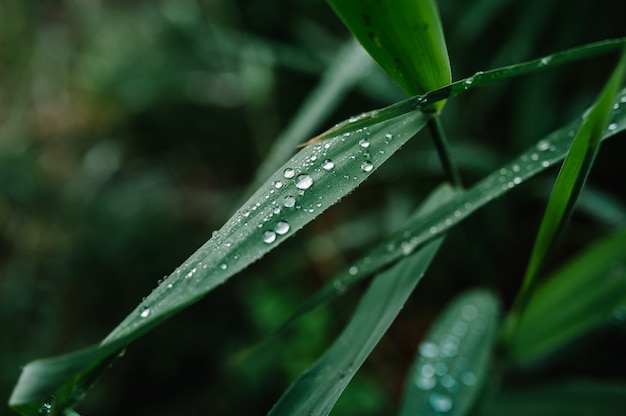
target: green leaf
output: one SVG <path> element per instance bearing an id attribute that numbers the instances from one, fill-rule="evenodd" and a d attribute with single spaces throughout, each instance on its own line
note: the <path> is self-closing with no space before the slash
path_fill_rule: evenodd
<path id="1" fill-rule="evenodd" d="M 515 320 L 519 318 L 516 314 L 523 314 L 525 306 L 535 286 L 541 268 L 545 262 L 558 236 L 562 231 L 567 223 L 593 164 L 599 147 L 602 135 L 606 129 L 616 95 L 624 79 L 626 68 L 626 53 L 624 53 L 620 61 L 596 102 L 585 115 L 557 178 L 537 235 L 523 283 L 510 320 L 510 330 L 514 330 Z"/>
<path id="2" fill-rule="evenodd" d="M 398 263 L 388 270 L 379 274 L 373 281 L 357 307 L 349 323 L 324 355 L 289 388 L 271 410 L 270 415 L 293 415 L 297 414 L 318 415 L 328 414 L 347 385 L 389 327 L 403 306 L 433 258 L 442 242 L 441 238 L 426 246 L 420 251 Z M 451 197 L 454 193 L 449 187 L 445 187 L 434 193 L 421 211 L 437 209 L 438 205 Z"/>
<path id="3" fill-rule="evenodd" d="M 345 24 L 373 58 L 401 88 L 411 95 L 422 94 L 451 83 L 451 69 L 441 23 L 435 0 L 329 0 L 330 4 Z M 438 103 L 437 110 L 442 107 L 444 103 Z"/>
<path id="4" fill-rule="evenodd" d="M 400 229 L 395 232 L 384 242 L 378 245 L 337 275 L 296 311 L 269 339 L 281 333 L 301 316 L 318 306 L 340 295 L 361 280 L 411 253 L 432 239 L 438 237 L 493 200 L 514 189 L 529 179 L 553 166 L 565 158 L 571 146 L 572 140 L 582 121 L 582 117 L 540 140 L 536 144 L 509 163 L 486 177 L 465 192 L 457 194 L 454 199 L 430 214 L 413 217 Z M 623 110 L 626 105 L 626 88 L 614 100 L 612 108 L 612 118 L 608 127 L 603 133 L 601 139 L 607 139 L 626 129 L 626 114 Z"/>
<path id="5" fill-rule="evenodd" d="M 506 346 L 509 358 L 518 364 L 527 364 L 547 356 L 595 327 L 606 323 L 611 313 L 626 304 L 626 228 L 596 244 L 562 268 L 551 275 L 545 283 L 537 288 L 517 326 Z"/>
<path id="6" fill-rule="evenodd" d="M 478 87 L 491 84 L 498 81 L 505 80 L 543 70 L 551 69 L 564 64 L 592 58 L 596 56 L 622 49 L 626 44 L 626 38 L 619 38 L 589 44 L 556 53 L 522 63 L 486 71 L 480 71 L 472 76 L 452 83 L 448 85 L 422 95 L 414 96 L 382 109 L 377 109 L 364 113 L 359 116 L 338 124 L 325 132 L 313 138 L 310 142 L 315 142 L 337 134 L 378 123 L 380 119 L 385 120 L 402 115 L 417 109 L 427 109 L 439 101 L 455 96 Z"/>
<path id="7" fill-rule="evenodd" d="M 491 293 L 483 291 L 473 291 L 464 294 L 454 300 L 437 320 L 419 347 L 419 354 L 406 381 L 403 403 L 399 414 L 403 416 L 420 415 L 439 415 L 443 413 L 450 415 L 466 415 L 472 407 L 485 380 L 492 349 L 496 338 L 499 313 L 499 302 Z"/>
<path id="8" fill-rule="evenodd" d="M 73 404 L 75 400 L 66 400 L 68 396 L 60 391 L 73 383 L 80 389 L 88 369 L 107 359 L 111 353 L 109 347 L 112 343 L 119 349 L 118 342 L 129 343 L 184 308 L 199 300 L 210 291 L 275 247 L 359 185 L 426 124 L 429 117 L 419 110 L 405 116 L 336 136 L 326 141 L 303 149 L 278 170 L 235 214 L 213 237 L 160 284 L 102 343 L 100 348 L 87 353 L 91 359 L 75 363 L 66 356 L 33 363 L 26 366 L 10 400 L 10 405 L 16 408 L 38 408 L 51 394 L 56 397 L 54 404 L 59 412 Z M 48 387 L 47 380 L 28 377 L 32 368 L 43 371 L 55 382 Z"/>
<path id="9" fill-rule="evenodd" d="M 556 415 L 579 416 L 622 416 L 626 407 L 626 384 L 600 382 L 587 380 L 576 380 L 526 388 L 505 390 L 497 396 L 489 403 L 478 414 L 482 416 L 498 416 L 502 415 L 513 416 L 551 416 Z"/>

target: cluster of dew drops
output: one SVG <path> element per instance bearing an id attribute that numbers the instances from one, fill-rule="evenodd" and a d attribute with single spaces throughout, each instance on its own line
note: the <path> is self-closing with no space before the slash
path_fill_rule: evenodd
<path id="1" fill-rule="evenodd" d="M 461 310 L 460 319 L 456 320 L 449 332 L 437 338 L 424 341 L 419 347 L 419 354 L 418 361 L 411 380 L 417 388 L 427 394 L 428 405 L 435 411 L 439 413 L 448 413 L 454 408 L 454 397 L 461 389 L 474 387 L 477 383 L 477 376 L 470 370 L 471 362 L 462 354 L 460 346 L 465 346 L 482 337 L 487 327 L 486 321 L 479 316 L 479 310 L 475 305 L 468 303 Z"/>
<path id="2" fill-rule="evenodd" d="M 275 190 L 292 185 L 296 188 L 293 193 L 287 193 L 280 202 L 274 201 L 273 214 L 279 214 L 283 208 L 292 209 L 303 209 L 298 203 L 298 196 L 301 196 L 314 185 L 314 177 L 305 171 L 307 166 L 322 174 L 334 171 L 336 164 L 331 158 L 323 158 L 332 143 L 318 143 L 315 148 L 323 156 L 318 159 L 318 154 L 311 155 L 306 158 L 303 171 L 299 173 L 292 167 L 285 168 L 282 173 L 282 178 L 274 181 L 272 185 L 274 189 L 270 190 L 270 194 Z M 288 233 L 292 227 L 285 219 L 281 219 L 270 228 L 264 230 L 261 236 L 262 240 L 265 244 L 272 244 L 280 237 Z M 369 152 L 370 142 L 366 137 L 358 141 L 358 147 L 363 159 L 360 164 L 360 170 L 365 173 L 371 172 L 375 168 Z M 391 133 L 385 133 L 385 144 L 394 137 Z M 345 140 L 353 133 L 347 132 L 342 135 L 341 140 Z M 312 206 L 304 209 L 311 214 L 316 209 Z M 249 210 L 243 210 L 243 216 L 247 218 L 250 214 Z M 318 201 L 315 206 L 320 209 L 323 205 Z M 362 133 L 365 129 L 358 129 L 356 133 Z M 351 155 L 350 159 L 356 159 L 356 155 Z M 260 204 L 252 207 L 257 208 Z M 262 227 L 263 223 L 258 225 Z"/>

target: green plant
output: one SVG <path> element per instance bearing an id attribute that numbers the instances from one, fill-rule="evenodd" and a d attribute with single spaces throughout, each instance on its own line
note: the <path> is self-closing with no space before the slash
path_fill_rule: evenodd
<path id="1" fill-rule="evenodd" d="M 398 82 L 412 97 L 391 106 L 355 116 L 312 139 L 299 153 L 274 168 L 270 176 L 212 238 L 167 278 L 100 344 L 67 356 L 33 362 L 25 367 L 9 404 L 24 414 L 74 414 L 73 409 L 104 370 L 114 362 L 128 344 L 193 303 L 284 241 L 322 212 L 353 191 L 423 128 L 428 125 L 451 185 L 441 185 L 403 226 L 364 256 L 351 263 L 297 312 L 291 321 L 324 302 L 337 298 L 364 278 L 377 274 L 345 329 L 311 370 L 298 379 L 273 408 L 272 414 L 327 414 L 356 372 L 393 321 L 439 249 L 444 236 L 484 206 L 564 159 L 562 170 L 556 182 L 535 245 L 521 293 L 505 321 L 501 335 L 497 336 L 499 301 L 490 292 L 470 292 L 451 305 L 420 346 L 418 359 L 406 384 L 406 398 L 401 412 L 441 413 L 504 412 L 518 402 L 490 391 L 489 362 L 495 362 L 505 370 L 526 368 L 605 321 L 608 315 L 626 305 L 626 277 L 621 266 L 624 261 L 624 231 L 618 231 L 550 275 L 542 286 L 535 282 L 574 208 L 602 140 L 615 136 L 626 127 L 622 106 L 626 101 L 626 92 L 619 91 L 625 74 L 623 57 L 594 105 L 580 118 L 540 140 L 520 156 L 464 191 L 439 118 L 445 100 L 491 83 L 624 49 L 624 38 L 592 44 L 499 69 L 481 72 L 450 84 L 446 46 L 440 35 L 418 44 L 437 59 L 416 60 L 414 47 L 401 41 L 415 36 L 413 19 L 424 19 L 429 28 L 441 28 L 433 2 L 421 2 L 411 10 L 411 2 L 388 3 L 381 12 L 377 2 L 330 2 L 361 42 L 382 46 L 373 57 L 394 79 L 417 80 L 419 73 L 435 74 L 416 84 Z M 590 390 L 606 401 L 618 401 L 625 388 L 617 383 Z M 392 20 L 362 20 L 361 6 Z M 563 407 L 582 387 L 568 385 L 563 389 Z M 386 28 L 400 16 L 407 16 L 406 24 L 386 33 Z M 390 34 L 389 41 L 370 34 L 374 23 L 374 33 Z M 479 240 L 480 232 L 471 233 L 471 241 Z"/>

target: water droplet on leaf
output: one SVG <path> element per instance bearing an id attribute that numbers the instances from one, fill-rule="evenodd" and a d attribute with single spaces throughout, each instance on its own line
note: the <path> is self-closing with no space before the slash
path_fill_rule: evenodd
<path id="1" fill-rule="evenodd" d="M 151 309 L 146 307 L 145 309 L 144 307 L 140 313 L 140 317 L 143 318 L 147 318 L 151 313 Z"/>
<path id="2" fill-rule="evenodd" d="M 429 404 L 433 410 L 439 413 L 446 413 L 450 411 L 453 406 L 453 402 L 451 397 L 445 394 L 444 394 L 434 392 L 429 395 Z"/>
<path id="3" fill-rule="evenodd" d="M 322 165 L 323 169 L 327 170 L 328 171 L 333 169 L 334 167 L 335 166 L 333 161 L 329 159 L 326 159 L 323 163 Z"/>
<path id="4" fill-rule="evenodd" d="M 267 244 L 269 244 L 273 243 L 276 239 L 276 233 L 272 231 L 265 231 L 263 235 L 263 242 Z"/>
<path id="5" fill-rule="evenodd" d="M 305 190 L 309 188 L 310 188 L 313 183 L 313 180 L 309 175 L 305 174 L 301 174 L 296 178 L 296 182 L 295 184 L 298 189 Z"/>
<path id="6" fill-rule="evenodd" d="M 362 139 L 359 141 L 359 145 L 363 148 L 368 148 L 370 146 L 370 142 L 366 139 Z"/>
<path id="7" fill-rule="evenodd" d="M 363 172 L 368 172 L 372 171 L 374 166 L 372 162 L 368 160 L 363 162 L 362 161 L 361 168 Z"/>
<path id="8" fill-rule="evenodd" d="M 274 230 L 277 234 L 282 235 L 286 234 L 289 230 L 290 229 L 290 225 L 286 222 L 284 221 L 280 221 L 275 225 Z"/>
<path id="9" fill-rule="evenodd" d="M 283 205 L 288 208 L 294 207 L 296 201 L 295 197 L 291 196 L 286 196 L 283 201 Z"/>
<path id="10" fill-rule="evenodd" d="M 295 175 L 295 170 L 291 168 L 286 168 L 283 173 L 283 175 L 284 177 L 290 179 L 288 178 L 293 178 Z"/>

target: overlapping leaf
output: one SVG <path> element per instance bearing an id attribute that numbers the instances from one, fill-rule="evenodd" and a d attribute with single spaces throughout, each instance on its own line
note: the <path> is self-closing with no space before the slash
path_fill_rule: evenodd
<path id="1" fill-rule="evenodd" d="M 347 385 L 389 327 L 418 283 L 442 242 L 442 237 L 430 243 L 418 252 L 398 263 L 388 270 L 379 274 L 374 280 L 360 302 L 349 323 L 324 355 L 290 387 L 272 409 L 270 415 L 284 415 L 307 414 L 324 415 L 328 414 Z M 448 187 L 443 187 L 432 195 L 418 214 L 437 209 L 440 204 L 449 199 L 455 193 Z"/>
<path id="2" fill-rule="evenodd" d="M 484 291 L 473 291 L 461 295 L 448 306 L 437 320 L 419 347 L 419 353 L 406 382 L 402 407 L 400 412 L 400 416 L 423 415 L 439 415 L 443 413 L 450 415 L 466 415 L 472 408 L 485 380 L 492 349 L 496 339 L 499 316 L 499 301 L 491 294 Z"/>

